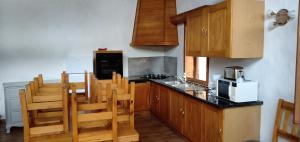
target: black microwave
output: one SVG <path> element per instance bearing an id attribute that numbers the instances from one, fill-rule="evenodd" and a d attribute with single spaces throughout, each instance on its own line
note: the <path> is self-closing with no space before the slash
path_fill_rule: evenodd
<path id="1" fill-rule="evenodd" d="M 93 70 L 96 78 L 100 80 L 103 79 L 111 79 L 112 77 L 112 73 L 115 72 L 119 74 L 123 75 L 123 56 L 122 51 L 95 51 L 94 53 Z"/>

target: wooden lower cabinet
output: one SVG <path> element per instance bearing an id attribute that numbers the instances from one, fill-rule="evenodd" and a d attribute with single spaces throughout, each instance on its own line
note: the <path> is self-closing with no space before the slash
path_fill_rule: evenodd
<path id="1" fill-rule="evenodd" d="M 201 133 L 201 141 L 206 142 L 222 142 L 222 134 L 223 130 L 222 125 L 223 119 L 222 114 L 222 110 L 206 104 L 202 104 L 201 107 L 202 107 L 201 111 L 201 115 L 202 114 L 200 119 L 201 121 L 201 125 L 200 129 Z"/>
<path id="2" fill-rule="evenodd" d="M 195 142 L 201 140 L 202 136 L 202 132 L 206 131 L 205 130 L 201 130 L 202 126 L 204 126 L 201 122 L 202 107 L 200 103 L 196 100 L 191 98 L 185 98 L 184 103 L 184 108 L 185 108 L 183 113 L 184 117 L 184 120 L 183 135 L 186 137 L 190 140 Z"/>
<path id="3" fill-rule="evenodd" d="M 150 83 L 148 82 L 144 82 L 146 83 L 136 83 L 135 88 L 135 102 L 134 106 L 135 111 L 142 111 L 149 110 L 150 104 L 149 100 L 150 88 Z"/>
<path id="4" fill-rule="evenodd" d="M 259 140 L 260 136 L 260 118 L 261 106 L 248 106 L 244 107 L 228 108 L 222 109 L 200 101 L 193 98 L 180 93 L 164 86 L 155 83 L 151 83 L 150 97 L 151 101 L 151 112 L 164 122 L 170 127 L 188 139 L 193 142 L 240 142 L 250 140 Z"/>
<path id="5" fill-rule="evenodd" d="M 168 88 L 164 87 L 158 87 L 160 88 L 159 93 L 159 100 L 158 98 L 159 104 L 159 117 L 163 122 L 168 123 L 169 121 L 169 112 L 170 106 L 169 108 L 170 96 L 170 90 Z"/>
<path id="6" fill-rule="evenodd" d="M 159 99 L 160 95 L 159 97 L 160 89 L 159 90 L 160 86 L 160 85 L 153 83 L 151 83 L 150 86 L 150 110 L 154 115 L 159 116 L 160 112 L 159 109 L 160 111 L 159 106 Z"/>
<path id="7" fill-rule="evenodd" d="M 179 93 L 173 91 L 171 92 L 170 101 L 170 117 L 169 122 L 170 126 L 176 130 L 177 131 L 181 133 L 182 133 L 183 123 L 183 113 L 182 115 L 183 109 L 183 96 Z"/>

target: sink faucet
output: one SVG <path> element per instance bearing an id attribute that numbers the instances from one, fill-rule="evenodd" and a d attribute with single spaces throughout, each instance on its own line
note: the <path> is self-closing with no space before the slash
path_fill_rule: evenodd
<path id="1" fill-rule="evenodd" d="M 179 80 L 180 80 L 181 83 L 186 83 L 186 74 L 185 72 L 183 76 L 178 75 L 175 77 Z"/>

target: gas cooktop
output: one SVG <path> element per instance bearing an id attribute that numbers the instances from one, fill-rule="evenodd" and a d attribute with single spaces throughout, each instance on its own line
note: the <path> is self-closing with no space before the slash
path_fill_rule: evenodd
<path id="1" fill-rule="evenodd" d="M 164 79 L 170 76 L 166 75 L 167 74 L 146 74 L 148 75 L 143 75 L 139 78 L 148 79 Z"/>

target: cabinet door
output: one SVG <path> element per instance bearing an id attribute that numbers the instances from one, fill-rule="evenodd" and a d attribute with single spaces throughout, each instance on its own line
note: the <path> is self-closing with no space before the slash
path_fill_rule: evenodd
<path id="1" fill-rule="evenodd" d="M 230 52 L 229 49 L 228 42 L 229 36 L 228 31 L 229 33 L 229 28 L 227 18 L 227 7 L 226 3 L 221 3 L 216 5 L 209 7 L 208 12 L 207 19 L 208 17 L 208 28 L 207 26 L 208 34 L 207 32 L 208 39 L 208 43 L 207 52 L 209 53 L 209 57 L 223 57 Z"/>
<path id="2" fill-rule="evenodd" d="M 149 99 L 150 83 L 148 82 L 146 83 L 137 83 L 135 86 L 135 111 L 140 111 L 149 110 Z"/>
<path id="3" fill-rule="evenodd" d="M 151 112 L 157 116 L 159 115 L 159 102 L 158 104 L 159 98 L 159 85 L 154 83 L 151 83 L 151 84 L 150 88 L 151 86 L 150 99 L 150 108 Z"/>
<path id="4" fill-rule="evenodd" d="M 222 125 L 223 119 L 222 114 L 222 110 L 220 110 L 212 106 L 210 106 L 206 104 L 201 104 L 201 132 L 202 138 L 201 136 L 201 141 L 206 142 L 222 142 Z"/>
<path id="5" fill-rule="evenodd" d="M 170 90 L 168 88 L 161 86 L 160 87 L 160 97 L 159 102 L 160 110 L 160 114 L 159 116 L 162 121 L 166 123 L 168 123 L 169 119 L 169 108 L 170 108 L 169 106 L 170 102 L 169 104 L 170 100 Z"/>
<path id="6" fill-rule="evenodd" d="M 201 105 L 199 101 L 191 98 L 186 97 L 184 100 L 184 107 L 185 105 L 184 114 L 184 122 L 183 135 L 193 142 L 201 141 L 201 134 L 204 132 L 200 130 L 201 126 Z"/>
<path id="7" fill-rule="evenodd" d="M 182 133 L 183 117 L 182 113 L 183 109 L 183 96 L 180 94 L 176 92 L 172 91 L 170 102 L 170 125 L 179 132 Z"/>
<path id="8" fill-rule="evenodd" d="M 202 49 L 207 47 L 203 47 L 203 44 L 205 44 L 205 34 L 204 32 L 205 28 L 203 25 L 203 16 L 200 12 L 200 14 L 194 15 L 188 17 L 187 22 L 185 28 L 185 39 L 186 55 L 191 56 L 200 56 L 201 54 Z"/>

